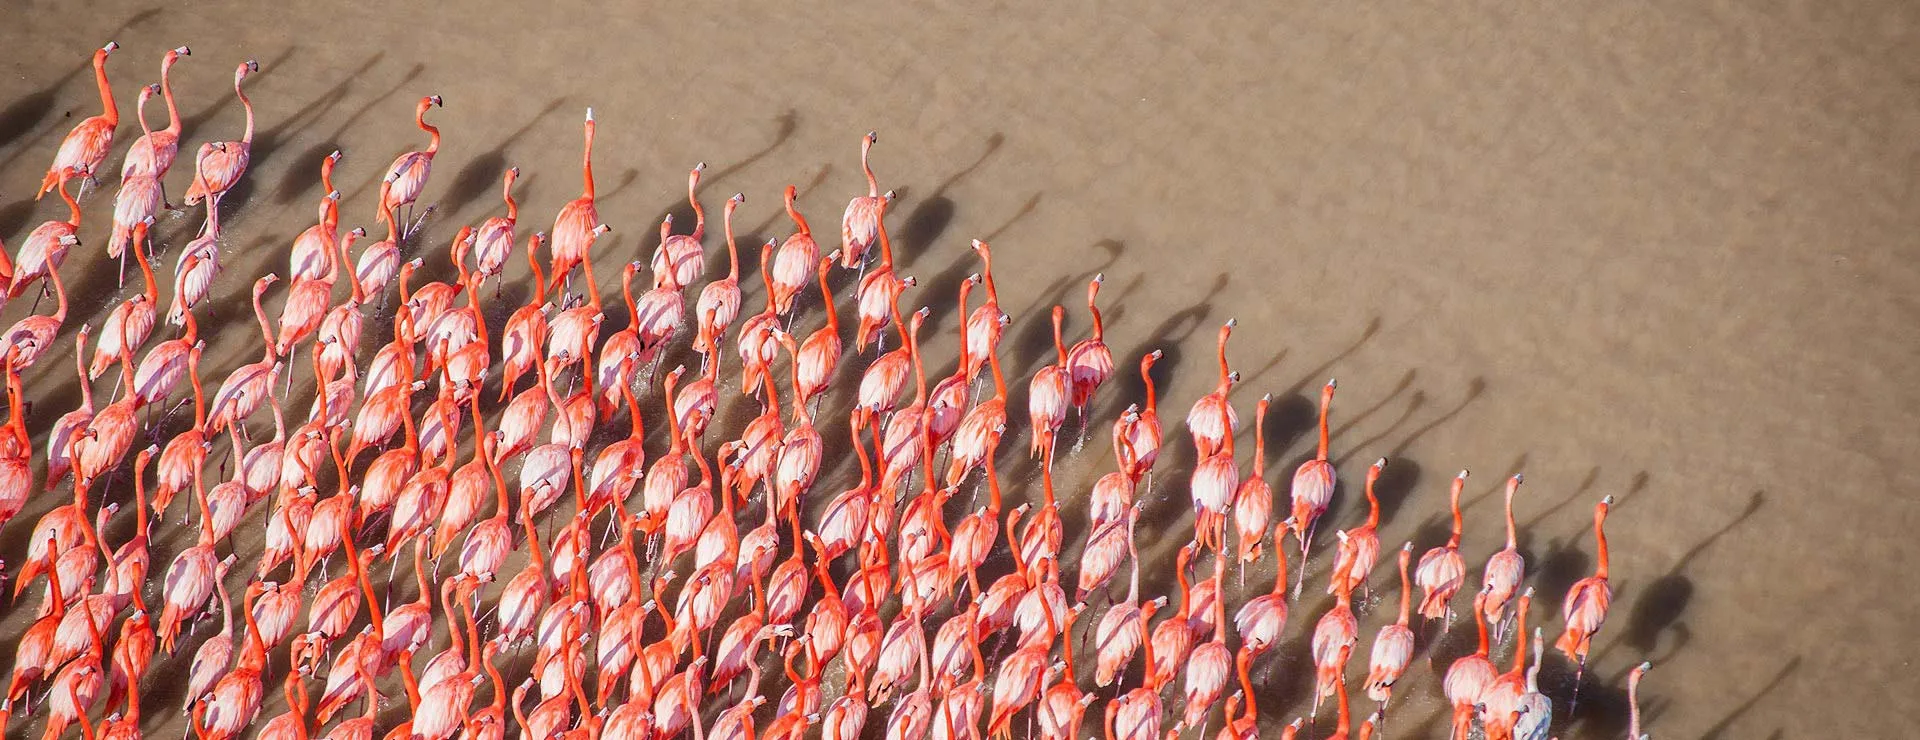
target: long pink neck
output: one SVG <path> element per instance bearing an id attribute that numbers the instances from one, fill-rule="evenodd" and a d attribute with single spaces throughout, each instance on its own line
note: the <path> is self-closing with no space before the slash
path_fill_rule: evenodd
<path id="1" fill-rule="evenodd" d="M 163 96 L 167 105 L 169 114 L 169 126 L 164 130 L 177 137 L 182 129 L 182 125 L 175 99 L 170 84 L 170 72 L 174 62 L 174 58 L 170 56 L 163 65 L 161 87 Z"/>
<path id="2" fill-rule="evenodd" d="M 94 67 L 97 86 L 103 109 L 102 117 L 110 127 L 117 127 L 119 119 L 117 105 L 113 97 L 109 81 L 105 69 L 105 65 L 107 58 L 107 52 L 101 51 L 94 56 Z"/>

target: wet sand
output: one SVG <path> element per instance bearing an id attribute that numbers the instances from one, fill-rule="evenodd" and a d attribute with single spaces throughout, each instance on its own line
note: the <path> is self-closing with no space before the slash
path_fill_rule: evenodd
<path id="1" fill-rule="evenodd" d="M 1214 385 L 1213 329 L 1232 316 L 1245 450 L 1254 399 L 1273 393 L 1268 477 L 1280 480 L 1312 452 L 1313 396 L 1328 376 L 1340 378 L 1332 449 L 1345 482 L 1385 455 L 1383 547 L 1443 542 L 1446 483 L 1458 468 L 1473 469 L 1464 550 L 1474 572 L 1501 543 L 1498 484 L 1515 471 L 1528 477 L 1516 506 L 1539 622 L 1553 632 L 1565 587 L 1592 569 L 1591 503 L 1611 493 L 1615 600 L 1567 738 L 1624 735 L 1626 670 L 1652 659 L 1642 701 L 1656 737 L 1896 736 L 1917 707 L 1906 623 L 1920 605 L 1904 567 L 1917 558 L 1913 413 L 1920 408 L 1915 199 L 1920 59 L 1909 53 L 1920 11 L 1898 4 L 1688 2 L 1519 12 L 1499 2 L 1374 9 L 1254 3 L 1184 14 L 1170 6 L 930 8 L 692 3 L 603 12 L 583 4 L 486 4 L 435 15 L 370 3 L 97 3 L 82 9 L 37 1 L 9 11 L 0 76 L 0 236 L 11 248 L 63 206 L 28 199 L 67 128 L 97 110 L 86 54 L 109 38 L 124 45 L 109 64 L 124 117 L 111 169 L 132 139 L 135 85 L 156 81 L 163 49 L 191 45 L 173 80 L 187 120 L 182 149 L 240 134 L 242 116 L 229 84 L 235 63 L 257 58 L 255 164 L 225 210 L 227 267 L 202 318 L 222 333 L 203 364 L 210 384 L 258 351 L 246 302 L 250 276 L 285 268 L 285 246 L 314 218 L 320 158 L 341 148 L 342 228 L 373 227 L 378 177 L 394 155 L 425 143 L 409 117 L 419 95 L 442 94 L 443 149 L 423 199 L 441 206 L 415 244 L 443 279 L 445 245 L 459 225 L 499 213 L 498 174 L 519 165 L 524 236 L 577 193 L 581 109 L 596 110 L 601 214 L 617 230 L 600 244 L 602 288 L 616 291 L 619 263 L 650 254 L 662 213 L 686 227 L 685 168 L 707 161 L 708 277 L 725 270 L 716 217 L 726 195 L 745 191 L 742 244 L 787 234 L 778 188 L 799 184 L 802 208 L 824 234 L 859 192 L 858 136 L 879 130 L 874 162 L 883 186 L 901 191 L 891 219 L 903 268 L 925 285 L 905 302 L 933 302 L 935 373 L 952 361 L 953 288 L 976 267 L 967 239 L 991 239 L 1011 330 L 1002 348 L 1023 406 L 1025 375 L 1051 359 L 1047 307 L 1068 304 L 1070 336 L 1085 333 L 1084 280 L 1105 271 L 1108 338 L 1123 369 L 1156 347 L 1169 418 Z M 111 191 L 89 198 L 83 240 L 63 270 L 78 287 L 71 320 L 97 322 L 123 296 L 98 250 L 111 215 Z M 1294 607 L 1285 655 L 1262 668 L 1262 716 L 1274 727 L 1306 710 L 1306 634 L 1326 603 L 1310 596 Z M 1152 508 L 1172 524 L 1142 537 L 1147 556 L 1165 564 L 1189 533 L 1182 482 L 1192 456 L 1183 431 L 1172 434 Z M 77 401 L 68 342 L 27 372 L 36 436 Z M 1436 673 L 1416 664 L 1388 729 L 1400 738 L 1446 731 Z M 1093 443 L 1058 466 L 1070 524 L 1089 483 L 1113 464 Z M 41 495 L 0 537 L 0 558 L 19 563 L 30 523 L 65 494 Z M 1388 560 L 1361 621 L 1365 641 L 1394 612 Z M 1099 401 L 1096 437 L 1141 387 L 1126 373 Z M 1365 513 L 1357 486 L 1344 482 L 1329 522 L 1352 527 Z M 198 224 L 198 214 L 162 224 L 165 266 Z M 1564 715 L 1573 677 L 1552 657 L 1543 677 Z M 1471 650 L 1468 623 L 1416 662 Z M 1010 453 L 1007 478 L 1037 498 L 1034 470 Z M 156 550 L 156 575 L 191 535 L 176 528 Z M 174 713 L 149 711 L 148 732 L 178 732 Z M 192 176 L 184 153 L 167 182 L 177 198 Z M 830 459 L 824 491 L 850 480 L 844 459 Z M 0 628 L 8 645 L 28 621 L 20 608 Z M 509 285 L 499 314 L 528 294 Z M 844 413 L 822 432 L 844 440 Z"/>

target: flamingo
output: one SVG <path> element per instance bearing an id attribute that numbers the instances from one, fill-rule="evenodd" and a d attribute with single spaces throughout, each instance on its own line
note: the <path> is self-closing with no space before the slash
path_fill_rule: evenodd
<path id="1" fill-rule="evenodd" d="M 138 226 L 153 219 L 162 203 L 162 187 L 157 176 L 136 176 L 123 179 L 120 189 L 116 192 L 112 231 L 106 249 L 106 255 L 119 261 L 119 285 L 124 285 L 126 247 L 141 238 L 136 232 Z"/>
<path id="2" fill-rule="evenodd" d="M 219 230 L 218 225 L 209 220 L 204 222 L 198 235 L 183 248 L 176 265 L 173 296 L 168 310 L 168 322 L 181 327 L 187 322 L 192 310 L 210 294 L 213 281 L 220 272 Z"/>
<path id="3" fill-rule="evenodd" d="M 708 364 L 717 364 L 718 341 L 739 315 L 741 296 L 739 281 L 739 257 L 732 224 L 733 215 L 738 206 L 744 202 L 744 194 L 735 193 L 726 203 L 723 219 L 728 255 L 728 277 L 710 282 L 703 287 L 695 305 L 695 315 L 699 323 L 699 329 L 692 348 L 703 356 L 703 375 Z"/>
<path id="4" fill-rule="evenodd" d="M 592 109 L 587 108 L 584 125 L 585 137 L 582 165 L 584 186 L 582 195 L 564 206 L 556 217 L 551 233 L 552 270 L 548 277 L 551 282 L 551 290 L 558 290 L 564 285 L 570 285 L 571 271 L 582 264 L 587 258 L 601 226 L 595 203 L 595 187 L 591 163 L 595 126 Z"/>
<path id="5" fill-rule="evenodd" d="M 56 270 L 48 274 L 52 281 L 57 300 L 56 312 L 50 316 L 34 315 L 18 320 L 0 338 L 0 355 L 12 353 L 12 368 L 17 371 L 31 366 L 34 362 L 54 341 L 65 321 L 68 310 L 68 298 L 63 281 Z"/>
<path id="6" fill-rule="evenodd" d="M 1337 472 L 1328 458 L 1328 434 L 1327 415 L 1338 381 L 1330 379 L 1322 389 L 1319 416 L 1319 445 L 1316 457 L 1303 463 L 1295 472 L 1290 487 L 1294 533 L 1299 541 L 1302 564 L 1300 576 L 1293 589 L 1296 598 L 1304 581 L 1307 559 L 1315 524 L 1329 505 L 1337 480 Z"/>
<path id="7" fill-rule="evenodd" d="M 1646 740 L 1649 736 L 1641 733 L 1641 728 L 1639 704 L 1639 685 L 1645 673 L 1651 669 L 1651 662 L 1643 662 L 1630 671 L 1628 679 L 1629 706 L 1630 710 L 1629 735 L 1638 740 Z M 1541 725 L 1543 732 L 1545 726 Z"/>
<path id="8" fill-rule="evenodd" d="M 917 280 L 912 276 L 901 277 L 894 272 L 890 238 L 883 220 L 876 223 L 881 254 L 879 266 L 861 278 L 856 292 L 858 327 L 855 333 L 855 350 L 863 352 L 868 343 L 875 343 L 877 351 L 883 339 L 884 328 L 891 320 L 896 330 L 905 333 L 892 306 L 904 289 L 916 284 Z"/>
<path id="9" fill-rule="evenodd" d="M 443 99 L 436 94 L 420 98 L 416 106 L 416 127 L 430 136 L 429 144 L 424 151 L 410 151 L 399 155 L 387 169 L 379 194 L 377 218 L 391 224 L 401 206 L 412 206 L 422 192 L 441 142 L 440 129 L 425 122 L 425 115 L 432 107 L 443 106 Z M 402 237 L 410 237 L 420 224 L 416 220 L 411 226 L 402 230 Z"/>
<path id="10" fill-rule="evenodd" d="M 496 400 L 503 401 L 511 394 L 520 377 L 537 365 L 541 350 L 545 346 L 549 329 L 547 315 L 554 307 L 546 299 L 546 288 L 536 256 L 546 237 L 542 231 L 530 237 L 525 252 L 533 277 L 534 293 L 526 304 L 516 310 L 508 317 L 501 339 L 501 352 L 504 368 L 500 394 Z M 517 454 L 516 445 L 510 444 L 503 449 L 504 454 Z M 537 419 L 533 427 L 539 426 Z"/>
<path id="11" fill-rule="evenodd" d="M 1526 676 L 1527 644 L 1526 624 L 1533 591 L 1530 587 L 1519 597 L 1516 611 L 1518 631 L 1511 670 L 1494 676 L 1482 693 L 1479 708 L 1479 714 L 1488 737 L 1497 740 L 1512 740 L 1518 718 L 1527 712 L 1522 703 L 1528 691 Z"/>
<path id="12" fill-rule="evenodd" d="M 675 287 L 690 285 L 697 279 L 704 264 L 703 244 L 705 224 L 704 213 L 696 194 L 698 183 L 707 165 L 703 162 L 695 165 L 690 172 L 688 182 L 688 198 L 697 220 L 691 235 L 671 235 L 670 231 L 672 218 L 670 213 L 663 221 L 661 227 L 662 237 L 650 263 L 654 278 L 653 288 L 658 289 L 671 283 Z"/>
<path id="13" fill-rule="evenodd" d="M 1261 558 L 1263 541 L 1270 519 L 1273 506 L 1273 490 L 1265 479 L 1265 417 L 1271 403 L 1271 394 L 1263 396 L 1256 406 L 1256 445 L 1252 473 L 1234 492 L 1232 506 L 1238 546 L 1237 554 L 1243 580 L 1245 565 Z"/>
<path id="14" fill-rule="evenodd" d="M 170 71 L 180 57 L 190 56 L 191 52 L 187 45 L 170 50 L 163 55 L 159 89 L 168 106 L 169 123 L 165 129 L 147 132 L 134 142 L 124 159 L 122 170 L 122 179 L 140 176 L 163 178 L 176 158 L 182 129 L 181 121 L 170 83 Z"/>
<path id="15" fill-rule="evenodd" d="M 1230 432 L 1225 438 L 1224 447 L 1204 457 L 1192 472 L 1190 489 L 1195 513 L 1195 538 L 1204 546 L 1211 546 L 1217 555 L 1224 557 L 1224 533 L 1228 507 L 1232 504 L 1239 485 L 1234 439 Z M 1195 431 L 1196 442 L 1203 438 L 1199 432 Z"/>
<path id="16" fill-rule="evenodd" d="M 295 282 L 318 278 L 325 274 L 334 258 L 331 245 L 337 236 L 339 191 L 333 186 L 332 171 L 342 155 L 339 150 L 334 150 L 321 161 L 321 182 L 325 192 L 317 207 L 318 215 L 316 224 L 308 227 L 297 236 L 289 253 L 289 278 Z"/>
<path id="17" fill-rule="evenodd" d="M 88 380 L 96 380 L 110 367 L 122 360 L 121 347 L 137 348 L 145 344 L 156 322 L 159 297 L 157 286 L 145 248 L 136 251 L 136 259 L 144 279 L 145 290 L 116 306 L 102 325 L 100 337 L 87 373 Z M 137 245 L 147 239 L 152 223 L 150 216 L 134 226 L 133 243 Z"/>
<path id="18" fill-rule="evenodd" d="M 78 169 L 87 173 L 90 181 L 108 155 L 119 120 L 118 109 L 104 68 L 110 54 L 120 47 L 116 42 L 110 41 L 93 53 L 92 64 L 103 111 L 101 115 L 89 117 L 75 126 L 64 138 L 47 173 L 36 194 L 36 201 L 53 190 L 68 172 Z"/>
<path id="19" fill-rule="evenodd" d="M 1072 403 L 1082 422 L 1083 430 L 1087 419 L 1087 408 L 1095 392 L 1114 372 L 1112 352 L 1104 341 L 1104 325 L 1103 316 L 1096 302 L 1097 295 L 1104 281 L 1104 273 L 1099 273 L 1088 283 L 1086 304 L 1093 321 L 1092 336 L 1076 343 L 1069 352 L 1065 364 L 1072 391 Z"/>
<path id="20" fill-rule="evenodd" d="M 1452 532 L 1446 545 L 1431 549 L 1422 555 L 1414 574 L 1415 582 L 1421 586 L 1423 594 L 1418 610 L 1424 619 L 1451 618 L 1451 599 L 1465 583 L 1465 563 L 1459 552 L 1462 522 L 1459 498 L 1469 473 L 1463 469 L 1453 480 L 1449 496 L 1452 516 Z"/>
<path id="21" fill-rule="evenodd" d="M 77 236 L 81 220 L 81 211 L 73 195 L 67 191 L 66 183 L 75 175 L 86 174 L 82 170 L 71 169 L 62 171 L 56 186 L 69 211 L 68 220 L 49 220 L 36 227 L 21 244 L 13 260 L 7 295 L 9 299 L 21 297 L 36 281 L 51 277 L 61 264 L 70 248 L 80 243 Z"/>
<path id="22" fill-rule="evenodd" d="M 861 164 L 868 186 L 869 194 L 852 198 L 846 207 L 842 225 L 842 246 L 839 252 L 842 266 L 848 269 L 865 268 L 868 250 L 876 244 L 888 206 L 895 196 L 892 190 L 881 194 L 869 162 L 870 150 L 877 141 L 877 132 L 869 131 L 863 137 L 861 147 Z"/>
<path id="23" fill-rule="evenodd" d="M 1233 672 L 1233 658 L 1227 647 L 1225 634 L 1224 597 L 1214 599 L 1214 639 L 1195 648 L 1188 659 L 1185 674 L 1185 704 L 1184 723 L 1190 726 L 1202 726 L 1201 737 L 1205 738 L 1204 721 L 1213 704 L 1223 695 Z M 1216 554 L 1213 578 L 1216 590 L 1221 589 L 1224 581 L 1225 557 Z"/>
<path id="24" fill-rule="evenodd" d="M 1316 715 L 1321 700 L 1334 694 L 1337 688 L 1341 693 L 1340 701 L 1341 713 L 1345 713 L 1344 672 L 1347 660 L 1358 639 L 1358 624 L 1351 607 L 1351 592 L 1342 588 L 1336 594 L 1336 604 L 1316 624 L 1311 641 L 1312 654 L 1316 670 L 1316 683 L 1312 714 Z"/>
<path id="25" fill-rule="evenodd" d="M 1274 549 L 1278 562 L 1274 583 L 1270 591 L 1249 599 L 1235 615 L 1235 627 L 1242 639 L 1247 650 L 1256 658 L 1278 643 L 1287 618 L 1287 559 L 1282 546 L 1284 535 L 1291 526 L 1291 520 L 1279 522 L 1273 533 Z"/>
<path id="26" fill-rule="evenodd" d="M 1051 460 L 1056 435 L 1066 416 L 1069 388 L 1068 354 L 1060 336 L 1065 308 L 1056 304 L 1052 311 L 1053 340 L 1056 351 L 1056 362 L 1040 369 L 1031 379 L 1029 389 L 1029 415 L 1032 438 L 1030 445 L 1030 456 L 1035 459 L 1045 458 Z"/>
<path id="27" fill-rule="evenodd" d="M 1608 496 L 1595 506 L 1593 519 L 1598 556 L 1594 575 L 1580 580 L 1572 586 L 1563 602 L 1563 614 L 1566 624 L 1562 636 L 1555 642 L 1555 647 L 1578 665 L 1575 682 L 1577 688 L 1591 645 L 1592 636 L 1600 629 L 1606 618 L 1611 604 L 1612 592 L 1609 580 L 1609 552 L 1603 525 L 1613 501 L 1612 496 Z"/>
<path id="28" fill-rule="evenodd" d="M 1490 661 L 1488 635 L 1484 605 L 1487 600 L 1488 590 L 1484 585 L 1475 599 L 1474 614 L 1479 637 L 1478 647 L 1476 651 L 1456 659 L 1448 668 L 1443 677 L 1443 690 L 1455 713 L 1456 718 L 1463 714 L 1471 717 L 1485 690 L 1495 677 L 1495 669 Z"/>
<path id="29" fill-rule="evenodd" d="M 1369 515 L 1364 525 L 1337 533 L 1340 541 L 1335 563 L 1330 578 L 1329 594 L 1341 589 L 1352 590 L 1357 587 L 1364 587 L 1377 558 L 1379 546 L 1377 530 L 1380 510 L 1375 485 L 1387 463 L 1386 458 L 1380 458 L 1369 468 L 1364 489 L 1369 505 Z"/>
<path id="30" fill-rule="evenodd" d="M 1504 494 L 1507 529 L 1506 547 L 1490 557 L 1483 571 L 1483 586 L 1489 591 L 1484 606 L 1486 618 L 1497 626 L 1504 626 L 1506 604 L 1518 590 L 1520 584 L 1524 577 L 1525 567 L 1524 559 L 1517 549 L 1517 533 L 1512 512 L 1513 498 L 1524 478 L 1517 474 L 1507 480 Z"/>
<path id="31" fill-rule="evenodd" d="M 826 324 L 808 336 L 795 359 L 797 378 L 795 392 L 800 403 L 807 403 L 827 389 L 833 379 L 843 347 L 832 291 L 828 281 L 828 275 L 838 251 L 820 259 L 818 270 L 818 279 L 826 315 Z"/>
<path id="32" fill-rule="evenodd" d="M 512 195 L 512 189 L 519 174 L 519 167 L 510 167 L 503 176 L 501 195 L 507 210 L 507 215 L 487 218 L 476 232 L 473 249 L 477 269 L 485 278 L 493 278 L 501 275 L 511 254 L 515 239 L 514 231 L 518 216 L 518 205 Z M 541 281 L 536 277 L 535 285 Z"/>
<path id="33" fill-rule="evenodd" d="M 47 435 L 46 472 L 45 490 L 52 491 L 72 467 L 72 443 L 79 436 L 85 433 L 94 415 L 94 404 L 85 361 L 87 341 L 92 328 L 84 323 L 76 334 L 75 361 L 81 394 L 80 406 L 57 419 L 52 429 Z M 25 577 L 16 582 L 16 593 L 25 586 Z"/>
<path id="34" fill-rule="evenodd" d="M 231 426 L 238 427 L 262 405 L 270 393 L 273 377 L 280 369 L 274 350 L 271 331 L 261 300 L 266 290 L 280 278 L 270 273 L 255 281 L 253 289 L 253 306 L 262 336 L 263 348 L 263 360 L 238 368 L 229 375 L 215 395 L 209 410 L 210 433 L 219 433 Z"/>
<path id="35" fill-rule="evenodd" d="M 785 191 L 785 207 L 788 215 L 795 225 L 797 231 L 782 243 L 772 267 L 773 290 L 771 298 L 777 314 L 783 317 L 791 313 L 796 295 L 806 287 L 806 282 L 819 258 L 819 249 L 812 236 L 807 222 L 794 205 L 798 189 L 790 184 Z"/>
<path id="36" fill-rule="evenodd" d="M 254 113 L 250 102 L 241 87 L 241 83 L 249 74 L 258 70 L 258 64 L 252 59 L 238 65 L 234 74 L 234 89 L 246 112 L 246 128 L 240 141 L 210 142 L 202 145 L 196 155 L 196 174 L 182 202 L 188 206 L 198 205 L 202 200 L 208 201 L 208 221 L 214 230 L 218 229 L 218 208 L 221 198 L 236 184 L 249 165 L 254 125 Z"/>
<path id="37" fill-rule="evenodd" d="M 1383 625 L 1375 637 L 1370 658 L 1369 671 L 1365 686 L 1369 697 L 1378 702 L 1383 712 L 1392 695 L 1394 685 L 1404 674 L 1410 661 L 1414 647 L 1414 636 L 1408 624 L 1411 594 L 1407 573 L 1410 560 L 1412 543 L 1408 541 L 1401 550 L 1398 559 L 1401 578 L 1401 594 L 1398 620 L 1393 624 Z"/>

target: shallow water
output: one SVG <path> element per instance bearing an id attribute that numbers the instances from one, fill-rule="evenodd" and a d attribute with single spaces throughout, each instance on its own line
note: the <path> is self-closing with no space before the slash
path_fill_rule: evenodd
<path id="1" fill-rule="evenodd" d="M 124 45 L 108 65 L 125 118 L 111 168 L 133 136 L 134 85 L 154 81 L 164 48 L 191 45 L 173 80 L 187 120 L 182 148 L 239 135 L 243 117 L 228 83 L 235 63 L 257 58 L 255 164 L 225 210 L 227 268 L 203 317 L 223 331 L 204 362 L 210 380 L 259 351 L 245 306 L 249 276 L 285 267 L 285 245 L 314 218 L 320 158 L 341 148 L 342 227 L 374 226 L 373 196 L 390 157 L 424 143 L 408 118 L 419 95 L 442 94 L 443 150 L 423 200 L 441 204 L 415 244 L 445 278 L 444 247 L 458 226 L 499 213 L 498 173 L 519 165 L 524 236 L 577 192 L 581 109 L 595 108 L 601 214 L 617 230 L 599 246 L 601 287 L 613 291 L 619 263 L 650 254 L 662 213 L 686 228 L 685 168 L 707 161 L 708 276 L 724 269 L 716 218 L 726 194 L 743 191 L 742 244 L 788 233 L 777 194 L 789 182 L 823 234 L 861 188 L 858 137 L 879 130 L 874 162 L 883 186 L 901 191 L 891 219 L 903 269 L 923 282 L 905 301 L 935 304 L 930 355 L 941 373 L 952 356 L 952 289 L 977 266 L 967 240 L 992 240 L 1010 329 L 1002 351 L 1018 381 L 1051 358 L 1048 306 L 1067 304 L 1069 336 L 1085 334 L 1084 280 L 1103 270 L 1108 337 L 1123 370 L 1155 347 L 1169 424 L 1214 383 L 1213 330 L 1230 316 L 1240 323 L 1229 351 L 1248 450 L 1254 398 L 1273 393 L 1268 478 L 1281 479 L 1312 452 L 1312 403 L 1326 377 L 1340 378 L 1331 442 L 1344 482 L 1329 522 L 1352 527 L 1365 513 L 1356 483 L 1371 460 L 1385 455 L 1383 552 L 1412 537 L 1420 550 L 1444 540 L 1445 485 L 1458 468 L 1472 468 L 1464 550 L 1474 571 L 1501 543 L 1498 484 L 1515 471 L 1528 477 L 1515 508 L 1538 602 L 1533 621 L 1553 631 L 1564 588 L 1592 568 L 1591 503 L 1611 493 L 1615 602 L 1566 738 L 1624 735 L 1624 673 L 1643 659 L 1656 662 L 1643 687 L 1650 732 L 1665 737 L 1891 736 L 1916 707 L 1905 625 L 1920 603 L 1901 566 L 1915 559 L 1916 432 L 1916 182 L 1915 9 L 1899 4 L 1685 2 L 1518 11 L 1500 2 L 1368 8 L 1246 2 L 1186 14 L 1167 4 L 1029 7 L 664 4 L 607 12 L 584 3 L 484 3 L 431 15 L 375 3 L 93 3 L 83 10 L 36 1 L 9 11 L 0 77 L 0 237 L 13 246 L 63 206 L 27 199 L 66 129 L 97 110 L 86 54 L 109 38 Z M 1261 715 L 1274 725 L 1306 711 L 1304 634 L 1326 605 L 1311 597 L 1294 606 L 1287 656 L 1264 664 Z M 87 200 L 88 245 L 69 258 L 76 319 L 96 322 L 125 294 L 96 253 L 111 215 L 110 192 Z M 1437 736 L 1446 728 L 1435 674 L 1416 665 L 1388 728 L 1396 737 Z M 77 401 L 67 344 L 27 373 L 36 435 Z M 1112 460 L 1099 443 L 1059 461 L 1071 543 L 1078 495 Z M 1184 513 L 1185 433 L 1174 433 L 1155 494 L 1167 522 Z M 1395 610 L 1387 560 L 1361 623 L 1365 641 Z M 1125 372 L 1099 399 L 1094 439 L 1141 387 Z M 0 556 L 19 563 L 29 522 L 58 501 L 43 496 L 0 537 Z M 1164 564 L 1190 532 L 1183 518 L 1142 542 Z M 1552 657 L 1544 678 L 1564 715 L 1573 677 Z M 176 250 L 198 225 L 198 215 L 165 221 L 158 242 Z M 1439 654 L 1458 655 L 1472 626 L 1456 624 Z M 155 555 L 157 574 L 189 534 L 179 529 Z M 1036 473 L 1014 453 L 1003 473 L 1023 485 Z M 186 154 L 168 179 L 176 199 L 191 178 Z M 511 285 L 500 305 L 519 305 L 528 289 Z M 27 621 L 17 613 L 0 630 L 10 640 Z M 843 414 L 822 433 L 843 440 Z M 817 490 L 839 490 L 845 466 Z"/>

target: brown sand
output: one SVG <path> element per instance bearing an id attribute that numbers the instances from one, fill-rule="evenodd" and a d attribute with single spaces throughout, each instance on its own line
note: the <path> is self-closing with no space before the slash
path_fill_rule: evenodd
<path id="1" fill-rule="evenodd" d="M 1590 504 L 1612 493 L 1616 598 L 1570 738 L 1623 736 L 1626 669 L 1653 659 L 1644 697 L 1653 732 L 1662 737 L 1896 737 L 1915 708 L 1905 623 L 1920 601 L 1900 573 L 1915 557 L 1916 342 L 1915 249 L 1916 11 L 1897 3 L 1663 3 L 1518 11 L 1501 2 L 1365 8 L 1255 2 L 1185 14 L 1171 4 L 911 8 L 836 4 L 665 3 L 612 11 L 581 3 L 470 3 L 427 14 L 390 3 L 34 3 L 7 12 L 0 98 L 0 236 L 12 246 L 62 207 L 28 200 L 62 133 L 97 107 L 85 55 L 110 37 L 124 46 L 109 64 L 126 117 L 111 167 L 135 135 L 131 103 L 168 46 L 193 46 L 174 79 L 188 122 L 170 191 L 183 193 L 198 142 L 238 137 L 242 117 L 228 85 L 234 63 L 257 58 L 255 166 L 226 212 L 228 265 L 211 308 L 223 334 L 205 362 L 210 384 L 258 350 L 244 305 L 249 277 L 283 267 L 289 239 L 313 219 L 319 158 L 342 148 L 343 229 L 373 223 L 376 178 L 393 155 L 423 143 L 409 118 L 418 95 L 443 94 L 444 150 L 423 200 L 442 204 L 420 241 L 432 265 L 457 226 L 496 213 L 499 171 L 522 167 L 523 236 L 578 191 L 579 112 L 592 105 L 600 121 L 601 213 L 618 229 L 602 247 L 602 284 L 612 288 L 620 261 L 648 253 L 662 212 L 685 218 L 684 169 L 707 160 L 709 209 L 743 190 L 745 244 L 786 233 L 777 188 L 794 181 L 822 233 L 860 190 L 858 136 L 879 130 L 875 161 L 884 186 L 902 190 L 893 221 L 905 270 L 934 287 L 907 300 L 936 302 L 938 368 L 951 358 L 951 289 L 975 267 L 966 240 L 993 239 L 1012 327 L 1005 349 L 1021 377 L 1048 360 L 1045 308 L 1068 303 L 1071 334 L 1086 330 L 1078 296 L 1092 271 L 1106 271 L 1109 338 L 1124 368 L 1157 346 L 1170 418 L 1213 384 L 1212 330 L 1231 316 L 1243 419 L 1260 393 L 1276 394 L 1269 477 L 1281 478 L 1310 451 L 1311 396 L 1329 375 L 1340 378 L 1333 447 L 1347 481 L 1389 456 L 1383 551 L 1410 537 L 1423 549 L 1442 539 L 1445 484 L 1458 467 L 1473 468 L 1465 550 L 1474 570 L 1500 544 L 1498 482 L 1517 470 L 1529 477 L 1517 507 L 1540 621 L 1552 632 L 1564 588 L 1591 568 Z M 78 320 L 98 321 L 117 299 L 111 265 L 94 257 L 112 209 L 108 192 L 88 200 L 87 247 L 70 258 Z M 1398 737 L 1442 735 L 1445 712 L 1424 649 L 1389 728 Z M 1305 711 L 1305 644 L 1263 666 L 1263 715 L 1275 725 Z M 75 402 L 65 344 L 27 373 L 36 435 Z M 1099 444 L 1061 461 L 1063 491 L 1078 492 L 1112 463 Z M 1181 515 L 1187 451 L 1163 461 L 1156 510 Z M 4 557 L 18 563 L 28 527 L 59 495 L 45 496 L 8 527 Z M 1362 635 L 1392 615 L 1392 578 L 1382 565 Z M 1167 563 L 1188 530 L 1182 520 L 1144 538 L 1156 563 Z M 1351 527 L 1365 510 L 1356 487 L 1344 484 L 1330 522 Z M 1571 676 L 1552 658 L 1545 677 L 1564 717 Z M 198 215 L 165 222 L 159 241 L 177 251 Z M 1324 601 L 1296 604 L 1291 633 L 1303 640 Z M 188 535 L 177 529 L 156 556 L 156 578 Z M 173 713 L 150 710 L 149 732 L 177 732 Z M 1096 440 L 1123 401 L 1103 392 Z M 1471 627 L 1458 624 L 1439 653 L 1458 655 Z M 709 240 L 709 276 L 722 269 L 717 234 Z"/>

